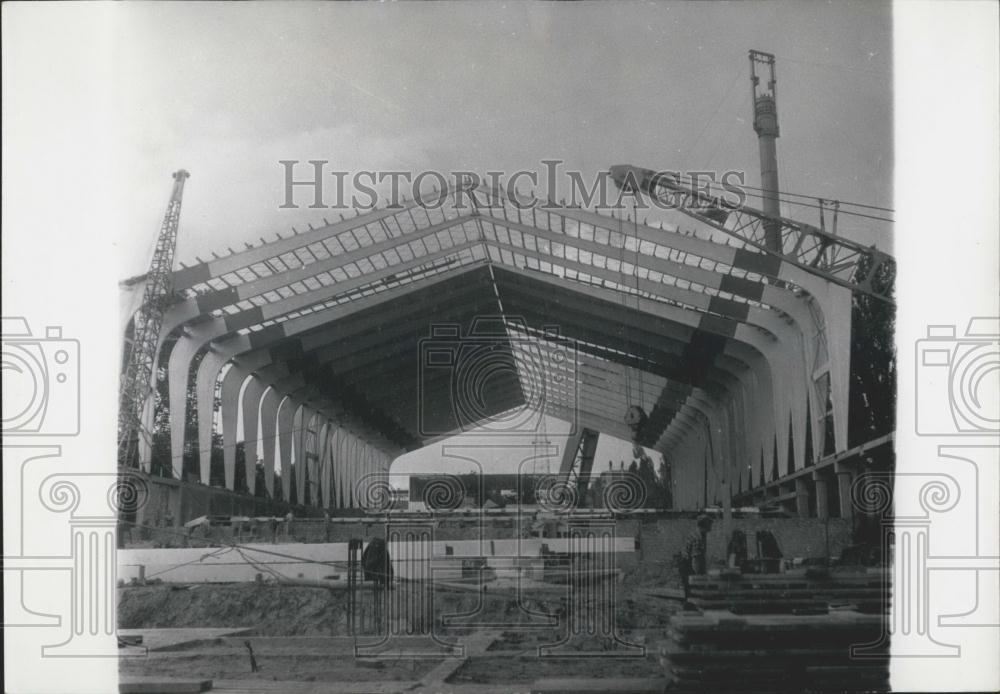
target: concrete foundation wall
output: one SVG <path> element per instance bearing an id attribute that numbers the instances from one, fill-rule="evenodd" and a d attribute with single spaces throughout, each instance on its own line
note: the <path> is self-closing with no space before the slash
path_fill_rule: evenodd
<path id="1" fill-rule="evenodd" d="M 814 518 L 734 518 L 732 522 L 732 530 L 741 530 L 747 535 L 748 557 L 756 557 L 755 535 L 757 531 L 767 530 L 773 533 L 785 558 L 808 557 L 839 557 L 842 550 L 851 543 L 851 526 L 849 521 L 837 518 L 822 520 Z M 637 522 L 638 529 L 633 532 L 639 543 L 639 562 L 670 561 L 675 554 L 683 551 L 686 537 L 697 527 L 694 519 L 658 519 L 654 521 Z M 728 540 L 724 535 L 721 521 L 716 521 L 707 538 L 707 556 L 709 567 L 725 563 Z"/>
<path id="2" fill-rule="evenodd" d="M 130 543 L 130 549 L 119 552 L 120 576 L 127 579 L 137 574 L 137 566 L 144 563 L 151 574 L 188 560 L 187 554 L 197 548 L 226 546 L 232 543 L 261 546 L 260 561 L 279 563 L 276 569 L 319 579 L 331 567 L 303 564 L 270 554 L 275 551 L 297 557 L 322 557 L 322 561 L 346 560 L 346 542 L 357 537 L 367 542 L 376 537 L 385 537 L 384 521 L 354 519 L 326 522 L 319 520 L 293 520 L 290 534 L 281 522 L 274 533 L 269 523 L 195 528 L 190 535 L 176 529 L 145 529 L 146 539 Z M 616 529 L 616 567 L 626 573 L 669 586 L 680 585 L 673 556 L 683 551 L 686 537 L 697 527 L 693 519 L 647 517 L 619 520 Z M 434 532 L 435 556 L 473 557 L 541 556 L 543 544 L 550 553 L 566 551 L 566 539 L 551 537 L 516 540 L 517 518 L 488 519 L 482 532 L 476 517 L 460 519 L 438 519 Z M 757 518 L 734 518 L 731 527 L 747 534 L 749 557 L 756 557 L 755 533 L 760 530 L 772 531 L 785 558 L 838 557 L 851 542 L 851 524 L 843 519 Z M 198 568 L 194 574 L 168 572 L 161 577 L 167 580 L 205 580 L 198 572 L 207 570 L 214 578 L 206 580 L 252 580 L 258 569 L 251 569 L 239 555 L 231 552 L 217 560 L 218 566 Z M 708 535 L 708 568 L 724 566 L 727 542 L 720 520 Z"/>

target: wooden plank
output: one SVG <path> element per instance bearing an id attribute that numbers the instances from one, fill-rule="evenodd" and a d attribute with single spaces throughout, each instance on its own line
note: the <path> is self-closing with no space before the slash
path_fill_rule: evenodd
<path id="1" fill-rule="evenodd" d="M 589 692 L 607 692 L 617 694 L 660 694 L 666 690 L 668 683 L 668 678 L 543 678 L 536 681 L 530 688 L 531 694 L 583 694 Z"/>
<path id="2" fill-rule="evenodd" d="M 160 677 L 147 677 L 143 678 L 121 677 L 119 683 L 119 694 L 198 694 L 212 689 L 213 683 L 212 679 L 202 680 L 179 679 Z"/>
<path id="3" fill-rule="evenodd" d="M 216 680 L 213 692 L 224 692 L 226 694 L 330 694 L 334 691 L 338 694 L 398 694 L 399 692 L 417 690 L 421 683 L 414 681 L 370 682 L 313 682 L 262 680 Z"/>

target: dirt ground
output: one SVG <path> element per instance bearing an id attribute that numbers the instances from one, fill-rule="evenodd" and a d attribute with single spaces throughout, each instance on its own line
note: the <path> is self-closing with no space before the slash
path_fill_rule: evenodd
<path id="1" fill-rule="evenodd" d="M 198 584 L 190 585 L 166 584 L 118 588 L 118 628 L 239 627 L 253 628 L 259 633 L 277 636 L 320 635 L 338 635 L 346 633 L 345 595 L 321 588 L 246 583 L 227 584 Z"/>
<path id="2" fill-rule="evenodd" d="M 252 674 L 247 653 L 220 655 L 207 648 L 205 653 L 166 658 L 127 658 L 120 661 L 119 671 L 121 675 L 158 676 L 185 679 L 189 678 L 337 682 L 378 681 L 415 681 L 442 661 L 436 660 L 366 661 L 328 655 L 288 655 L 272 656 L 262 655 L 256 658 L 260 671 Z"/>
<path id="3" fill-rule="evenodd" d="M 416 681 L 443 661 L 436 659 L 367 660 L 355 658 L 346 618 L 347 595 L 345 591 L 311 587 L 240 583 L 222 584 L 136 586 L 119 588 L 118 616 L 119 628 L 244 628 L 250 631 L 230 637 L 211 639 L 152 652 L 146 657 L 121 659 L 122 675 L 306 681 Z M 644 596 L 642 587 L 621 583 L 615 595 L 615 622 L 624 641 L 646 647 L 645 655 L 623 658 L 621 652 L 593 657 L 538 657 L 538 647 L 566 639 L 567 599 L 557 591 L 518 600 L 513 593 L 486 593 L 436 588 L 434 594 L 434 633 L 446 642 L 463 643 L 480 629 L 474 626 L 443 626 L 443 615 L 472 614 L 475 622 L 509 626 L 505 629 L 494 629 L 497 638 L 480 653 L 474 653 L 446 680 L 450 683 L 526 683 L 542 677 L 657 677 L 663 674 L 650 643 L 665 637 L 668 619 L 679 607 L 677 602 Z M 584 651 L 595 653 L 619 649 L 605 639 L 575 637 L 562 646 L 568 656 Z M 358 596 L 366 617 L 359 618 L 362 633 L 375 634 L 371 595 Z M 252 673 L 243 640 L 251 641 L 261 672 Z M 414 625 L 397 621 L 397 634 Z M 534 628 L 512 629 L 509 625 L 534 623 Z M 545 622 L 561 624 L 563 629 L 543 626 Z M 396 586 L 396 590 L 417 590 L 407 586 Z"/>
<path id="4" fill-rule="evenodd" d="M 469 658 L 447 682 L 453 684 L 526 684 L 541 678 L 582 678 L 593 679 L 616 678 L 656 678 L 665 676 L 655 654 L 648 652 L 644 656 L 633 658 L 596 657 L 578 658 L 565 658 L 555 657 L 539 659 L 535 656 L 524 655 L 512 658 Z"/>
<path id="5" fill-rule="evenodd" d="M 179 585 L 175 583 L 118 588 L 118 627 L 124 628 L 226 627 L 254 629 L 257 634 L 275 636 L 340 636 L 349 634 L 347 627 L 347 592 L 320 588 L 271 584 L 235 583 Z M 512 592 L 478 594 L 474 592 L 435 588 L 435 613 L 438 620 L 445 614 L 475 613 L 477 620 L 522 623 L 535 620 L 524 610 L 556 616 L 565 612 L 565 601 L 558 592 L 517 600 Z M 625 629 L 665 627 L 669 617 L 678 607 L 676 602 L 644 596 L 642 585 L 630 585 L 626 582 L 617 585 L 615 610 L 617 626 Z M 358 598 L 362 611 L 371 611 L 371 594 L 362 591 Z"/>

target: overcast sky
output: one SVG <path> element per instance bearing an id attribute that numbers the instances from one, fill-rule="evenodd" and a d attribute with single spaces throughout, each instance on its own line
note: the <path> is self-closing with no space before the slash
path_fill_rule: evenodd
<path id="1" fill-rule="evenodd" d="M 125 4 L 114 7 L 109 83 L 121 197 L 127 199 L 121 244 L 123 276 L 144 271 L 169 189 L 169 173 L 182 166 L 190 170 L 177 255 L 184 262 L 320 219 L 321 211 L 277 209 L 284 197 L 280 159 L 324 159 L 337 169 L 538 169 L 543 158 L 558 158 L 591 175 L 616 163 L 685 170 L 745 169 L 749 185 L 759 185 L 757 142 L 752 127 L 747 51 L 752 48 L 776 53 L 781 134 L 777 148 L 783 189 L 891 207 L 892 163 L 891 26 L 887 3 L 750 2 L 746 3 L 470 4 Z M 878 223 L 844 219 L 841 232 L 885 245 L 887 233 L 868 234 Z M 806 222 L 814 212 L 798 210 Z"/>
<path id="2" fill-rule="evenodd" d="M 104 3 L 2 3 L 3 250 L 0 300 L 4 316 L 25 316 L 38 336 L 51 324 L 80 345 L 80 436 L 21 440 L 58 446 L 59 456 L 32 460 L 33 477 L 20 478 L 26 467 L 4 465 L 5 492 L 70 469 L 113 474 L 120 344 L 117 281 L 146 268 L 169 190 L 171 172 L 182 165 L 191 171 L 179 241 L 181 261 L 318 220 L 309 210 L 280 211 L 280 158 L 329 159 L 342 168 L 535 166 L 544 157 L 559 157 L 593 173 L 619 161 L 657 168 L 746 168 L 751 185 L 757 180 L 756 140 L 751 128 L 746 50 L 753 48 L 777 53 L 781 135 L 778 150 L 783 189 L 899 209 L 897 350 L 899 379 L 897 465 L 907 480 L 957 467 L 936 437 L 916 436 L 913 413 L 930 402 L 922 390 L 932 383 L 915 350 L 931 326 L 954 325 L 962 335 L 971 316 L 998 316 L 998 67 L 1000 60 L 997 2 L 903 2 L 895 5 L 896 44 L 890 45 L 889 5 L 809 2 L 765 3 L 464 5 Z M 934 542 L 949 550 L 996 555 L 997 467 L 971 437 L 962 450 L 983 462 L 963 463 L 961 506 L 934 517 Z M 51 629 L 25 629 L 8 642 L 10 691 L 105 691 L 116 685 L 116 664 L 111 658 L 40 660 Z M 996 640 L 978 627 L 951 628 L 963 658 L 893 659 L 893 687 L 901 691 L 936 688 L 996 690 Z M 67 556 L 66 516 L 6 493 L 3 522 L 16 530 L 21 509 L 23 555 Z M 976 605 L 973 594 L 948 585 L 930 596 L 933 614 L 962 615 Z M 35 574 L 30 581 L 49 598 L 70 600 L 61 579 Z M 892 176 L 891 72 L 896 75 L 898 167 Z M 883 243 L 886 236 L 842 219 L 841 233 Z M 960 196 L 938 194 L 931 184 L 944 175 L 959 182 Z M 986 585 L 979 597 L 980 614 L 997 605 Z M 954 427 L 949 409 L 940 407 L 941 427 Z"/>
<path id="3" fill-rule="evenodd" d="M 539 4 L 515 3 L 415 4 L 124 3 L 93 9 L 62 5 L 57 12 L 37 8 L 23 19 L 14 54 L 33 57 L 32 66 L 4 88 L 19 96 L 5 111 L 5 128 L 24 134 L 12 143 L 16 155 L 36 162 L 4 190 L 40 215 L 53 199 L 44 196 L 47 174 L 74 165 L 86 176 L 88 162 L 66 162 L 59 154 L 89 137 L 100 138 L 101 170 L 111 170 L 100 186 L 115 211 L 105 227 L 120 279 L 146 270 L 170 187 L 170 173 L 181 166 L 190 171 L 178 242 L 178 261 L 188 261 L 321 220 L 324 211 L 279 209 L 284 193 L 281 159 L 323 159 L 339 170 L 538 170 L 542 159 L 560 159 L 590 177 L 618 162 L 672 170 L 743 170 L 749 185 L 759 185 L 757 142 L 752 123 L 747 52 L 752 48 L 777 54 L 780 174 L 783 190 L 885 206 L 892 206 L 892 57 L 890 11 L 888 3 L 798 2 Z M 890 229 L 869 220 L 841 218 L 840 233 L 888 247 Z M 602 449 L 597 460 L 624 458 L 628 448 Z M 816 222 L 815 211 L 785 209 L 805 221 Z"/>

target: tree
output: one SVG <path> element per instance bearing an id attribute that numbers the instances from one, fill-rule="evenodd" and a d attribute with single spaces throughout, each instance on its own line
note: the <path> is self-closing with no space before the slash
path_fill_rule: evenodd
<path id="1" fill-rule="evenodd" d="M 151 474 L 166 477 L 174 477 L 174 462 L 171 455 L 170 430 L 179 423 L 172 421 L 169 405 L 168 370 L 169 358 L 178 339 L 178 335 L 170 335 L 165 339 L 158 364 L 156 384 L 154 391 L 154 412 L 151 448 Z M 184 447 L 179 465 L 182 475 L 186 473 L 199 479 L 198 430 L 198 413 L 195 379 L 198 366 L 206 351 L 202 351 L 192 359 L 187 382 L 185 419 L 180 425 L 185 428 Z M 222 435 L 213 432 L 210 447 L 210 483 L 222 485 L 224 481 L 222 445 Z M 213 402 L 213 411 L 207 415 L 212 416 L 221 403 L 217 395 Z"/>
<path id="2" fill-rule="evenodd" d="M 636 473 L 645 489 L 645 508 L 660 508 L 662 504 L 661 498 L 662 494 L 660 485 L 655 472 L 652 461 L 644 451 L 639 458 Z"/>
<path id="3" fill-rule="evenodd" d="M 660 499 L 661 504 L 660 508 L 665 510 L 673 508 L 672 487 L 672 471 L 671 466 L 665 456 L 661 454 L 661 459 L 658 472 L 658 482 L 661 490 Z"/>
<path id="4" fill-rule="evenodd" d="M 896 372 L 894 339 L 895 309 L 893 305 L 865 294 L 855 293 L 852 298 L 851 356 L 848 427 L 848 446 L 855 446 L 893 431 L 895 424 Z M 875 277 L 875 282 L 887 287 L 892 297 L 892 277 Z M 858 272 L 866 272 L 865 264 L 871 261 L 864 261 Z"/>
<path id="5" fill-rule="evenodd" d="M 264 465 L 262 460 L 258 459 L 255 465 L 255 488 L 254 493 L 255 497 L 264 498 L 269 498 L 269 495 L 266 488 L 265 473 Z M 275 479 L 278 479 L 277 474 Z"/>

